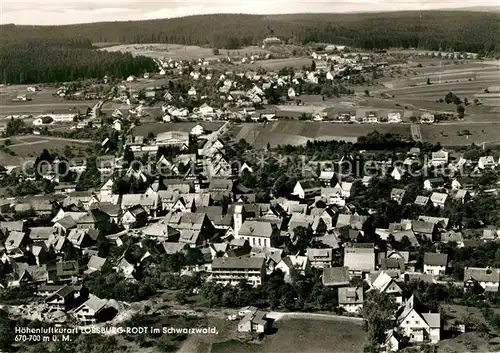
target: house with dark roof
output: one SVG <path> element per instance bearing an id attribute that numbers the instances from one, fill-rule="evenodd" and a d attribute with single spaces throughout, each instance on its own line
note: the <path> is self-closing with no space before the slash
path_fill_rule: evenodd
<path id="1" fill-rule="evenodd" d="M 464 267 L 464 288 L 470 290 L 480 287 L 485 291 L 490 292 L 498 292 L 499 288 L 500 278 L 500 269 L 492 268 Z"/>
<path id="2" fill-rule="evenodd" d="M 78 297 L 78 293 L 73 286 L 65 285 L 56 291 L 45 298 L 44 302 L 48 307 L 49 312 L 54 311 L 61 311 L 65 312 L 72 308 L 75 303 Z"/>
<path id="3" fill-rule="evenodd" d="M 246 280 L 251 286 L 260 286 L 264 278 L 266 271 L 266 262 L 264 257 L 230 257 L 226 258 L 222 257 L 223 258 L 214 258 L 212 262 L 211 271 L 211 279 L 217 283 L 237 285 L 242 280 Z"/>
<path id="4" fill-rule="evenodd" d="M 423 269 L 424 273 L 429 274 L 436 277 L 444 275 L 446 271 L 447 263 L 448 259 L 448 255 L 444 253 L 431 253 L 427 252 L 424 254 L 423 265 Z"/>
<path id="5" fill-rule="evenodd" d="M 78 280 L 79 276 L 79 267 L 77 261 L 64 261 L 56 263 L 56 274 L 57 282 L 64 283 L 72 282 L 73 283 Z"/>
<path id="6" fill-rule="evenodd" d="M 324 268 L 331 267 L 333 262 L 333 249 L 329 248 L 322 249 L 318 248 L 308 248 L 306 251 L 306 256 L 308 257 L 311 267 L 320 268 Z"/>
<path id="7" fill-rule="evenodd" d="M 360 313 L 363 307 L 364 298 L 363 287 L 359 286 L 360 287 L 344 287 L 338 288 L 338 301 L 339 307 L 349 313 L 356 313 L 354 314 Z"/>
<path id="8" fill-rule="evenodd" d="M 274 246 L 273 242 L 273 238 L 279 234 L 279 229 L 270 222 L 253 220 L 245 220 L 242 224 L 238 232 L 238 238 L 244 239 L 248 241 L 251 246 L 259 246 L 270 247 Z"/>
<path id="9" fill-rule="evenodd" d="M 99 321 L 103 318 L 104 310 L 106 306 L 106 301 L 99 298 L 94 295 L 90 294 L 88 299 L 82 304 L 71 311 L 71 313 L 80 324 L 85 325 L 89 325 L 94 324 Z"/>
<path id="10" fill-rule="evenodd" d="M 139 204 L 134 206 L 133 206 L 126 209 L 121 218 L 121 223 L 125 229 L 136 228 L 142 227 L 142 226 L 146 225 L 148 218 L 148 214 L 146 210 Z"/>

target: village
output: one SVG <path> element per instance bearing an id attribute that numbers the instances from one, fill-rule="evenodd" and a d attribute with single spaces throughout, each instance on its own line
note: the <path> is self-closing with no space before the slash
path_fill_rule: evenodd
<path id="1" fill-rule="evenodd" d="M 363 320 L 383 331 L 371 336 L 386 351 L 397 351 L 409 346 L 434 346 L 449 338 L 478 329 L 459 317 L 451 325 L 435 302 L 425 301 L 420 286 L 444 286 L 460 304 L 470 297 L 485 303 L 499 294 L 500 264 L 496 259 L 463 259 L 465 252 L 496 245 L 500 236 L 498 191 L 500 183 L 500 154 L 496 146 L 441 146 L 438 141 L 423 141 L 420 124 L 437 124 L 439 120 L 463 120 L 462 99 L 451 95 L 452 112 L 414 107 L 389 108 L 378 103 L 395 97 L 374 82 L 393 65 L 379 53 L 351 53 L 348 47 L 331 45 L 307 58 L 309 65 L 297 70 L 286 66 L 277 71 L 245 67 L 267 59 L 258 55 L 244 56 L 228 71 L 212 68 L 236 60 L 226 56 L 215 61 L 155 59 L 159 72 L 119 79 L 107 76 L 86 88 L 29 86 L 14 98 L 16 104 L 36 102 L 36 94 L 56 90 L 51 96 L 65 101 L 90 100 L 93 106 L 30 114 L 23 112 L 10 115 L 1 130 L 8 138 L 59 138 L 71 141 L 89 137 L 88 152 L 58 153 L 41 148 L 15 162 L 2 162 L 1 179 L 9 188 L 43 183 L 48 188 L 0 198 L 1 296 L 29 297 L 21 310 L 12 305 L 4 305 L 12 316 L 57 325 L 98 326 L 123 324 L 130 317 L 125 315 L 131 302 L 161 300 L 162 293 L 171 289 L 181 291 L 175 301 L 186 305 L 191 297 L 219 293 L 211 307 L 230 307 L 236 311 L 224 319 L 234 322 L 234 331 L 265 340 L 272 328 L 275 312 L 315 312 L 351 320 Z M 336 139 L 310 139 L 305 146 L 277 137 L 270 143 L 246 142 L 242 132 L 247 124 L 267 124 L 297 119 L 301 124 L 334 125 Z M 297 291 L 282 295 L 271 305 L 269 298 L 229 300 L 232 288 L 251 294 L 275 280 Z M 298 294 L 298 282 L 311 279 L 310 290 L 321 292 L 321 303 L 313 305 Z M 471 54 L 427 53 L 420 55 L 456 59 L 477 59 Z M 349 143 L 340 137 L 346 126 L 361 127 Z M 382 324 L 374 319 L 376 306 L 387 308 Z M 268 38 L 263 46 L 276 45 L 279 39 Z M 364 80 L 371 80 L 375 88 L 370 93 Z M 13 124 L 23 124 L 23 130 L 13 130 Z M 418 85 L 431 85 L 429 77 Z M 296 160 L 307 157 L 301 165 Z"/>

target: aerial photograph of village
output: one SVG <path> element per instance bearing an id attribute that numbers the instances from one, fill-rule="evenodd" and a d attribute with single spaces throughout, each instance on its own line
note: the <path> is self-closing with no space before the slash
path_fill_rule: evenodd
<path id="1" fill-rule="evenodd" d="M 330 1 L 203 1 L 183 2 L 51 1 L 45 2 L 3 0 L 0 9 L 0 352 L 37 353 L 371 353 L 383 352 L 428 353 L 500 352 L 500 5 L 489 2 L 416 0 Z"/>

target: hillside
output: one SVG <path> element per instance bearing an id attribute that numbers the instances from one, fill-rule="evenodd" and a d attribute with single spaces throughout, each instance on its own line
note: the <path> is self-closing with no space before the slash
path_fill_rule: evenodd
<path id="1" fill-rule="evenodd" d="M 96 42 L 131 43 L 168 43 L 218 47 L 232 49 L 250 45 L 258 45 L 270 33 L 269 28 L 274 29 L 274 35 L 292 43 L 324 42 L 349 45 L 366 49 L 394 47 L 413 47 L 437 50 L 453 49 L 457 51 L 500 53 L 500 15 L 495 13 L 458 11 L 425 11 L 421 12 L 404 12 L 345 14 L 250 15 L 238 14 L 224 14 L 193 16 L 179 18 L 142 21 L 110 22 L 57 26 L 24 26 L 8 25 L 0 26 L 0 39 L 7 40 L 33 38 L 84 38 Z"/>

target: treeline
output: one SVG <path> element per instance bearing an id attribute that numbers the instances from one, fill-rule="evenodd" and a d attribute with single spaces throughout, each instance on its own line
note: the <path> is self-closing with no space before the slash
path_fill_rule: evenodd
<path id="1" fill-rule="evenodd" d="M 153 60 L 142 56 L 134 57 L 129 53 L 110 53 L 93 49 L 91 42 L 87 39 L 69 39 L 61 38 L 39 39 L 23 39 L 14 37 L 4 40 L 0 40 L 0 83 L 19 84 L 58 82 L 63 82 L 89 78 L 101 78 L 107 75 L 120 78 L 130 75 L 138 75 L 148 71 L 156 70 L 156 66 Z"/>
<path id="2" fill-rule="evenodd" d="M 205 46 L 209 45 L 216 48 L 235 49 L 245 46 L 262 44 L 262 40 L 270 34 L 269 28 L 273 29 L 275 35 L 289 43 L 302 44 L 311 42 L 340 44 L 367 49 L 382 49 L 392 47 L 415 48 L 477 52 L 488 54 L 500 53 L 500 15 L 493 13 L 454 11 L 420 11 L 418 12 L 403 12 L 352 14 L 305 14 L 264 16 L 260 15 L 225 14 L 191 16 L 180 18 L 142 21 L 108 22 L 60 26 L 24 26 L 6 25 L 0 27 L 0 38 L 88 38 L 93 42 L 124 43 L 169 43 Z"/>

